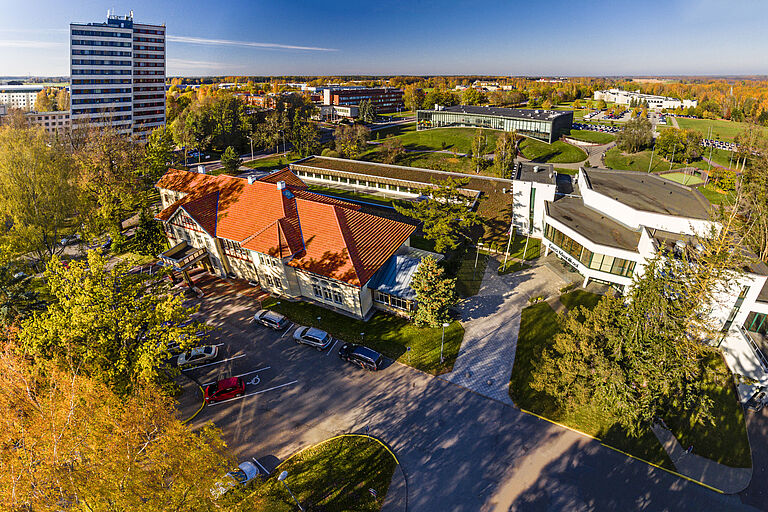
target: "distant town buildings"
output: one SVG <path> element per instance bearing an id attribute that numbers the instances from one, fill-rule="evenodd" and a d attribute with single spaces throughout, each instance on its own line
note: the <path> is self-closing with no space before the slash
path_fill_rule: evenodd
<path id="1" fill-rule="evenodd" d="M 436 110 L 418 110 L 417 115 L 417 130 L 444 127 L 474 127 L 516 132 L 521 135 L 550 143 L 559 139 L 561 135 L 569 133 L 573 120 L 573 111 L 559 111 L 476 106 L 460 105 L 449 107 L 442 107 L 436 106 Z"/>
<path id="2" fill-rule="evenodd" d="M 387 113 L 396 112 L 404 109 L 403 94 L 403 90 L 396 88 L 377 88 L 357 87 L 354 86 L 350 87 L 331 87 L 323 89 L 323 105 L 348 106 L 359 106 L 362 101 L 366 100 L 370 101 L 376 113 Z"/>
<path id="3" fill-rule="evenodd" d="M 4 85 L 0 87 L 0 105 L 4 105 L 8 108 L 16 108 L 26 110 L 34 109 L 37 94 L 46 87 L 39 85 Z"/>
<path id="4" fill-rule="evenodd" d="M 69 130 L 71 125 L 70 120 L 70 111 L 65 111 L 35 112 L 34 111 L 26 113 L 25 115 L 28 121 L 31 126 L 41 126 L 49 133 L 54 133 Z"/>
<path id="5" fill-rule="evenodd" d="M 165 125 L 165 26 L 134 23 L 132 11 L 129 16 L 119 16 L 108 13 L 106 23 L 70 24 L 71 80 L 71 121 L 73 125 L 84 122 L 113 126 L 121 133 L 134 135 L 143 138 L 153 129 Z"/>
<path id="6" fill-rule="evenodd" d="M 655 110 L 697 107 L 697 100 L 680 99 L 662 96 L 643 94 L 638 91 L 626 91 L 613 88 L 612 89 L 594 92 L 594 99 L 628 106 L 633 99 L 637 102 L 643 103 L 647 103 L 649 109 Z"/>

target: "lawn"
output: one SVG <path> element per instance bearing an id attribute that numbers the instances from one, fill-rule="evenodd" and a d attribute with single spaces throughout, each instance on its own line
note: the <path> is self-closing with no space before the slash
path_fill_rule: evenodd
<path id="1" fill-rule="evenodd" d="M 744 123 L 724 120 L 694 119 L 683 118 L 677 117 L 677 122 L 681 129 L 693 129 L 699 131 L 706 138 L 710 128 L 712 128 L 712 138 L 724 141 L 733 141 L 736 136 L 742 132 L 748 127 L 748 123 Z"/>
<path id="2" fill-rule="evenodd" d="M 465 128 L 457 127 L 455 128 L 436 128 L 418 131 L 414 130 L 405 130 L 399 133 L 394 133 L 401 141 L 406 149 L 422 151 L 435 150 L 447 150 L 462 153 L 468 153 L 471 149 L 472 140 L 477 131 L 477 128 Z M 488 142 L 487 153 L 492 153 L 495 146 L 495 141 L 501 132 L 494 130 L 484 130 Z"/>
<path id="3" fill-rule="evenodd" d="M 399 202 L 382 196 L 340 189 L 312 184 L 307 186 L 310 191 L 352 201 L 360 201 L 385 206 L 392 207 L 394 202 Z"/>
<path id="4" fill-rule="evenodd" d="M 589 406 L 573 412 L 569 412 L 558 409 L 550 395 L 530 389 L 532 373 L 542 355 L 543 350 L 549 346 L 559 329 L 557 315 L 547 303 L 540 303 L 524 309 L 522 313 L 517 349 L 510 385 L 510 395 L 518 406 L 601 439 L 605 443 L 652 462 L 674 470 L 672 463 L 649 428 L 642 432 L 639 437 L 631 437 L 621 428 L 610 412 Z M 717 356 L 708 361 L 709 375 L 707 386 L 709 393 L 715 404 L 715 425 L 693 426 L 683 414 L 664 418 L 683 446 L 694 445 L 695 453 L 734 467 L 748 467 L 750 463 L 749 448 L 743 414 L 730 373 L 721 357 Z M 569 310 L 580 304 L 591 308 L 597 303 L 598 297 L 582 290 L 578 290 L 560 296 L 560 300 Z"/>
<path id="5" fill-rule="evenodd" d="M 629 170 L 643 172 L 648 172 L 651 161 L 651 151 L 647 150 L 636 153 L 628 154 L 623 154 L 619 148 L 615 147 L 607 151 L 605 157 L 605 165 L 610 169 Z M 671 164 L 662 158 L 657 154 L 653 154 L 653 159 L 651 171 L 658 171 L 669 170 Z M 672 165 L 672 169 L 684 167 L 684 165 L 676 163 Z"/>
<path id="6" fill-rule="evenodd" d="M 396 165 L 422 168 L 469 174 L 475 174 L 475 169 L 470 158 L 459 156 L 455 156 L 449 153 L 421 152 L 409 152 L 404 154 L 397 160 Z M 381 163 L 386 163 L 383 155 L 377 147 L 360 155 L 359 160 Z M 485 175 L 496 176 L 497 174 L 491 165 L 482 170 L 480 174 Z"/>
<path id="7" fill-rule="evenodd" d="M 661 175 L 663 178 L 685 185 L 695 185 L 700 184 L 704 182 L 704 180 L 698 176 L 684 173 L 682 172 L 677 172 L 673 173 L 669 173 Z"/>
<path id="8" fill-rule="evenodd" d="M 714 205 L 718 205 L 726 201 L 732 202 L 735 197 L 735 193 L 733 192 L 726 194 L 720 192 L 716 189 L 709 185 L 696 189 L 699 191 Z"/>
<path id="9" fill-rule="evenodd" d="M 517 272 L 531 268 L 531 266 L 522 262 L 512 260 L 508 260 L 506 267 L 503 264 L 499 267 L 498 272 L 500 275 L 509 274 Z"/>
<path id="10" fill-rule="evenodd" d="M 612 134 L 588 130 L 578 130 L 572 129 L 568 136 L 574 139 L 586 142 L 601 144 L 606 144 L 615 140 L 616 140 L 616 136 Z"/>
<path id="11" fill-rule="evenodd" d="M 297 324 L 316 327 L 324 330 L 340 340 L 362 344 L 380 352 L 390 358 L 433 375 L 451 371 L 463 338 L 464 330 L 459 322 L 454 321 L 445 329 L 444 363 L 440 363 L 441 328 L 418 327 L 407 319 L 381 312 L 375 313 L 371 319 L 366 322 L 343 315 L 307 302 L 293 302 L 286 300 L 272 302 L 266 307 L 282 313 Z M 406 347 L 412 348 L 407 352 Z"/>
<path id="12" fill-rule="evenodd" d="M 579 148 L 561 141 L 556 141 L 551 144 L 544 143 L 533 139 L 525 138 L 520 144 L 520 150 L 524 157 L 535 162 L 562 163 L 570 163 L 581 162 L 587 158 L 586 153 Z"/>
<path id="13" fill-rule="evenodd" d="M 506 236 L 501 240 L 485 243 L 485 247 L 492 252 L 504 254 L 507 250 L 507 245 L 509 242 L 509 258 L 523 259 L 523 251 L 526 251 L 525 260 L 529 260 L 538 258 L 540 254 L 541 240 L 536 238 L 528 238 L 528 245 L 526 250 L 526 236 L 518 234 L 512 237 L 511 244 Z"/>
<path id="14" fill-rule="evenodd" d="M 577 175 L 578 173 L 578 169 L 565 168 L 559 167 L 554 167 L 554 169 L 558 174 Z"/>
<path id="15" fill-rule="evenodd" d="M 290 162 L 298 159 L 299 157 L 292 155 L 282 155 L 280 156 L 272 156 L 258 159 L 244 163 L 243 165 L 252 169 L 262 171 L 270 171 L 286 167 Z"/>
<path id="16" fill-rule="evenodd" d="M 456 288 L 456 292 L 462 297 L 468 297 L 477 295 L 481 286 L 483 277 L 485 270 L 488 256 L 482 253 L 476 254 L 475 248 L 473 247 L 466 250 L 460 257 L 457 268 L 454 275 L 457 279 Z"/>
<path id="17" fill-rule="evenodd" d="M 392 455 L 376 440 L 362 436 L 344 436 L 334 438 L 296 454 L 279 465 L 270 477 L 259 486 L 249 499 L 254 506 L 247 509 L 262 512 L 291 512 L 297 510 L 295 503 L 283 484 L 277 478 L 283 470 L 289 473 L 285 481 L 305 510 L 377 512 L 382 507 L 397 463 Z M 368 489 L 374 489 L 376 496 L 371 493 Z"/>

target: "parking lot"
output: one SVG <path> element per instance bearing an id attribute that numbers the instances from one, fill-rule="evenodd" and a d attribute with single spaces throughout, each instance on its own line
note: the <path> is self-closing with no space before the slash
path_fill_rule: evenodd
<path id="1" fill-rule="evenodd" d="M 637 509 L 652 510 L 703 510 L 715 506 L 721 510 L 743 510 L 737 498 L 725 497 L 626 457 L 584 437 L 525 414 L 515 408 L 481 396 L 462 387 L 393 362 L 377 372 L 369 372 L 338 359 L 338 344 L 322 352 L 292 341 L 293 326 L 280 333 L 249 321 L 259 306 L 251 297 L 206 295 L 201 301 L 201 317 L 218 330 L 211 334 L 211 343 L 220 344 L 217 362 L 185 372 L 202 384 L 239 374 L 246 381 L 245 396 L 204 407 L 189 424 L 194 427 L 213 421 L 223 432 L 225 440 L 241 461 L 252 460 L 269 471 L 296 451 L 342 432 L 369 432 L 387 442 L 397 454 L 407 478 L 409 511 L 553 510 Z M 187 383 L 179 405 L 183 417 L 189 417 L 201 406 L 198 386 Z"/>

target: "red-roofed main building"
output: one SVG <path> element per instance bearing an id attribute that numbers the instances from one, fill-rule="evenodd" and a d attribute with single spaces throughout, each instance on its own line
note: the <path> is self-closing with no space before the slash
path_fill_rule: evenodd
<path id="1" fill-rule="evenodd" d="M 197 262 L 207 257 L 216 273 L 259 282 L 263 288 L 273 293 L 295 298 L 304 298 L 364 318 L 373 307 L 372 292 L 366 285 L 409 239 L 415 228 L 410 225 L 360 211 L 357 205 L 310 192 L 302 180 L 286 168 L 258 178 L 238 178 L 224 175 L 214 176 L 188 171 L 170 169 L 157 183 L 163 208 L 156 218 L 162 222 L 172 247 L 168 253 L 190 255 L 182 261 Z"/>

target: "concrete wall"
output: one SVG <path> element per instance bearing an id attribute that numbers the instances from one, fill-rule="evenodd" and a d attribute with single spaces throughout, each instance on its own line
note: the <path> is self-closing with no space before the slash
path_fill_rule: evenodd
<path id="1" fill-rule="evenodd" d="M 512 225 L 516 228 L 519 233 L 528 234 L 528 221 L 530 213 L 530 208 L 531 190 L 535 188 L 533 229 L 530 235 L 539 238 L 543 237 L 543 230 L 546 201 L 554 201 L 556 192 L 556 185 L 532 182 L 519 180 L 515 180 L 513 187 L 513 216 Z"/>

